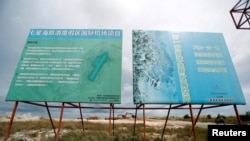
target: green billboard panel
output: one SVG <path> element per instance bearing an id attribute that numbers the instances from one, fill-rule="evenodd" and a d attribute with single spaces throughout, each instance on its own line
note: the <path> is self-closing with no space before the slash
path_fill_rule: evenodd
<path id="1" fill-rule="evenodd" d="M 26 43 L 17 66 L 15 73 L 6 98 L 6 101 L 17 101 L 60 102 L 72 102 L 95 103 L 121 103 L 121 72 L 122 50 L 122 30 L 112 29 L 31 29 Z"/>
<path id="2" fill-rule="evenodd" d="M 222 34 L 218 33 L 188 32 L 151 31 L 145 30 L 133 30 L 133 89 L 134 103 L 171 104 L 182 104 L 186 103 L 197 104 L 245 104 L 244 96 L 233 65 L 232 61 Z"/>

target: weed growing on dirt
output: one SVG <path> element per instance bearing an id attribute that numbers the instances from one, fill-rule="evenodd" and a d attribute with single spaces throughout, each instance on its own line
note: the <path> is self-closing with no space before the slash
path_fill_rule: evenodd
<path id="1" fill-rule="evenodd" d="M 134 124 L 115 124 L 114 130 L 110 129 L 107 124 L 88 122 L 85 121 L 83 128 L 80 121 L 62 121 L 60 140 L 63 141 L 101 141 L 99 140 L 106 141 L 144 141 L 144 129 L 143 124 L 137 124 L 134 132 Z M 25 140 L 25 138 L 29 139 L 33 139 L 41 141 L 54 141 L 55 137 L 54 133 L 52 129 L 50 121 L 47 119 L 42 119 L 37 121 L 14 122 L 11 131 L 11 135 L 9 139 L 11 141 L 15 141 L 19 140 L 20 141 Z M 189 141 L 193 140 L 192 130 L 191 126 L 186 126 L 183 128 L 179 128 L 167 127 L 162 139 L 162 135 L 163 127 L 155 126 L 146 126 L 146 137 L 148 141 Z M 196 133 L 198 141 L 207 141 L 207 129 L 201 128 L 196 127 Z M 7 127 L 7 122 L 0 122 L 2 126 L 0 128 L 0 135 L 4 136 L 5 127 Z M 53 121 L 56 129 L 59 122 Z M 14 136 L 21 133 L 22 133 L 22 137 Z"/>

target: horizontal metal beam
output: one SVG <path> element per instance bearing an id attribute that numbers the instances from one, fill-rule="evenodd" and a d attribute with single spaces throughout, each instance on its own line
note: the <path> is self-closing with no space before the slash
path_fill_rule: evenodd
<path id="1" fill-rule="evenodd" d="M 64 104 L 68 104 L 63 107 L 65 108 L 74 108 L 91 109 L 110 109 L 110 106 L 80 106 L 73 103 L 68 103 L 70 102 Z M 177 105 L 170 107 L 172 108 L 166 107 L 144 107 L 144 109 L 151 110 L 158 110 L 175 109 L 189 109 L 188 104 L 175 104 Z M 192 109 L 201 109 L 200 105 L 204 105 L 202 109 L 208 109 L 213 108 L 226 106 L 233 105 L 235 104 L 222 104 L 214 105 L 194 104 L 191 106 L 198 106 L 196 107 L 192 107 Z M 61 103 L 57 103 L 60 105 L 49 105 L 49 103 L 47 103 L 47 105 L 40 103 L 33 102 L 19 101 L 24 103 L 33 105 L 38 106 L 52 108 L 61 108 Z M 131 110 L 140 109 L 142 104 L 140 104 L 140 105 L 136 107 L 136 104 L 135 107 L 120 107 L 118 106 L 112 108 L 114 109 L 122 109 Z M 163 105 L 171 105 L 169 104 L 160 104 Z M 144 104 L 147 105 L 147 106 L 152 104 Z"/>

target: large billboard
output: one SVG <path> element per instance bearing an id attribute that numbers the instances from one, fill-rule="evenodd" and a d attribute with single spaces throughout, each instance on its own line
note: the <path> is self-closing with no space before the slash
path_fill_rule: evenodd
<path id="1" fill-rule="evenodd" d="M 121 103 L 121 77 L 122 45 L 122 30 L 116 29 L 31 29 L 29 34 L 19 61 L 5 101 L 16 101 L 59 102 L 72 102 L 95 103 Z"/>
<path id="2" fill-rule="evenodd" d="M 185 103 L 198 104 L 245 104 L 244 96 L 240 85 L 228 50 L 222 33 L 184 32 L 155 31 L 145 30 L 133 30 L 132 34 L 133 50 L 133 89 L 134 103 L 165 104 L 181 104 Z"/>

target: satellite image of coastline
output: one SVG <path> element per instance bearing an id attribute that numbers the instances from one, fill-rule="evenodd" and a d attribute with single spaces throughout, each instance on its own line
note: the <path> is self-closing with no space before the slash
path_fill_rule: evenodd
<path id="1" fill-rule="evenodd" d="M 244 96 L 228 50 L 222 33 L 188 32 L 175 32 L 165 31 L 143 30 L 133 30 L 132 36 L 133 50 L 133 93 L 134 103 L 139 104 L 189 104 L 187 103 L 196 104 L 245 104 Z"/>
<path id="2" fill-rule="evenodd" d="M 133 31 L 133 54 L 134 76 L 134 103 L 154 103 L 154 101 L 158 101 L 160 103 L 164 103 L 167 99 L 177 103 L 181 101 L 182 99 L 181 95 L 178 95 L 178 90 L 176 89 L 178 84 L 176 81 L 178 81 L 174 76 L 177 70 L 175 63 L 175 56 L 171 56 L 173 51 L 168 45 L 167 40 L 169 35 L 163 32 L 143 31 L 137 30 L 139 31 Z"/>

